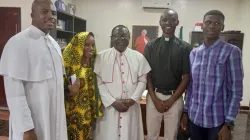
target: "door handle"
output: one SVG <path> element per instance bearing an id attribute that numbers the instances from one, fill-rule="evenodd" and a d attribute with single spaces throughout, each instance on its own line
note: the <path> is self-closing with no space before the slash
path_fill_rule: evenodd
<path id="1" fill-rule="evenodd" d="M 16 31 L 16 35 L 18 31 L 17 27 L 17 24 L 15 24 Z"/>

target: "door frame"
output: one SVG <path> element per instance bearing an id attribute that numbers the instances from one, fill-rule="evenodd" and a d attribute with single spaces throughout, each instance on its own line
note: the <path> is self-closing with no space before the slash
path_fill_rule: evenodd
<path id="1" fill-rule="evenodd" d="M 16 20 L 18 20 L 16 29 L 16 33 L 15 34 L 19 33 L 21 30 L 21 7 L 0 7 L 1 10 L 2 8 L 7 10 L 6 11 L 9 9 L 16 9 L 18 14 L 19 14 L 18 19 Z M 6 107 L 0 106 L 0 110 L 9 110 L 8 107 Z M 3 78 L 1 75 L 1 80 L 4 85 L 4 83 Z"/>
<path id="2" fill-rule="evenodd" d="M 21 7 L 0 7 L 1 8 L 6 8 L 6 10 L 9 9 L 17 9 L 17 10 L 20 15 L 18 19 L 17 30 L 16 28 L 16 33 L 19 33 L 21 30 Z"/>

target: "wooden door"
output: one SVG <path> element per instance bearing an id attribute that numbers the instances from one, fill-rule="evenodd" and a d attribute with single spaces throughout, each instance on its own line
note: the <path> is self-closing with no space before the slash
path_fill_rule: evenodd
<path id="1" fill-rule="evenodd" d="M 1 57 L 3 49 L 6 43 L 9 39 L 11 37 L 21 31 L 21 10 L 20 8 L 4 7 L 0 7 L 1 22 L 0 23 L 0 57 Z M 3 78 L 4 77 L 0 76 L 0 108 L 6 108 L 7 106 L 6 98 L 5 93 L 4 87 Z"/>

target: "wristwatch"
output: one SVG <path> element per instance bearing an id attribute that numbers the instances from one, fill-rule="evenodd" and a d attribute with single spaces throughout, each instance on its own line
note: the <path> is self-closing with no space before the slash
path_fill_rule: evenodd
<path id="1" fill-rule="evenodd" d="M 228 129 L 232 131 L 233 130 L 235 125 L 234 126 L 234 122 L 227 122 L 223 123 L 228 127 Z"/>

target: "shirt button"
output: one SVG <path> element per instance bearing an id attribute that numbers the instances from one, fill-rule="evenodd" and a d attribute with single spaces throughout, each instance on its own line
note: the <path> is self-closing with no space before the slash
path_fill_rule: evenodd
<path id="1" fill-rule="evenodd" d="M 121 125 L 120 128 L 122 127 Z"/>
<path id="2" fill-rule="evenodd" d="M 119 118 L 122 119 L 122 117 Z"/>
<path id="3" fill-rule="evenodd" d="M 118 136 L 121 137 L 121 135 Z"/>
<path id="4" fill-rule="evenodd" d="M 123 63 L 120 64 L 123 65 Z"/>
<path id="5" fill-rule="evenodd" d="M 124 72 L 121 73 L 124 74 Z"/>

